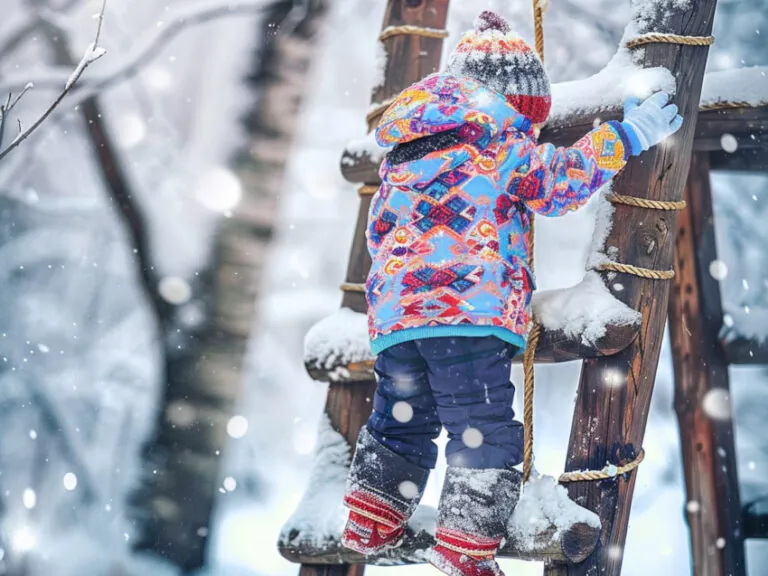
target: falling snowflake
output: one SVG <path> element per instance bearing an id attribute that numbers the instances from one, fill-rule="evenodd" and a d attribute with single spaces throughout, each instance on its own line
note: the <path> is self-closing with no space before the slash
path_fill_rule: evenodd
<path id="1" fill-rule="evenodd" d="M 475 428 L 470 427 L 465 430 L 462 434 L 462 441 L 467 447 L 472 448 L 479 448 L 483 443 L 484 439 L 483 435 L 481 431 Z"/>
<path id="2" fill-rule="evenodd" d="M 702 408 L 707 415 L 714 420 L 728 420 L 731 416 L 731 411 L 730 398 L 728 392 L 720 387 L 709 391 L 705 395 L 702 402 Z"/>
<path id="3" fill-rule="evenodd" d="M 69 472 L 64 475 L 62 480 L 64 487 L 67 491 L 73 491 L 77 487 L 78 481 L 77 476 L 73 473 Z"/>
<path id="4" fill-rule="evenodd" d="M 25 508 L 30 509 L 30 510 L 34 508 L 36 504 L 36 493 L 32 488 L 28 488 L 23 491 L 22 501 Z"/>
<path id="5" fill-rule="evenodd" d="M 185 279 L 175 276 L 166 276 L 160 280 L 158 287 L 158 292 L 163 299 L 170 304 L 179 305 L 186 303 L 191 298 L 192 292 L 190 285 Z"/>
<path id="6" fill-rule="evenodd" d="M 412 499 L 416 497 L 419 491 L 418 486 L 414 482 L 406 480 L 400 483 L 398 487 L 399 492 L 404 498 L 408 499 Z"/>
<path id="7" fill-rule="evenodd" d="M 230 437 L 234 439 L 239 439 L 245 436 L 248 429 L 248 420 L 242 414 L 231 417 L 227 424 L 227 432 Z"/>
<path id="8" fill-rule="evenodd" d="M 720 140 L 721 147 L 725 152 L 729 153 L 733 153 L 737 151 L 738 147 L 738 142 L 735 136 L 729 133 L 723 133 Z"/>
<path id="9" fill-rule="evenodd" d="M 621 386 L 625 383 L 626 378 L 624 374 L 621 370 L 614 368 L 607 368 L 602 371 L 602 377 L 603 383 L 607 386 L 612 388 L 616 388 Z"/>
<path id="10" fill-rule="evenodd" d="M 392 410 L 392 414 L 394 419 L 401 423 L 407 423 L 411 421 L 414 414 L 413 409 L 410 404 L 404 401 L 399 401 L 394 404 Z"/>
<path id="11" fill-rule="evenodd" d="M 713 260 L 709 266 L 709 272 L 712 277 L 717 280 L 722 281 L 727 277 L 728 271 L 727 265 L 723 261 L 719 260 Z"/>

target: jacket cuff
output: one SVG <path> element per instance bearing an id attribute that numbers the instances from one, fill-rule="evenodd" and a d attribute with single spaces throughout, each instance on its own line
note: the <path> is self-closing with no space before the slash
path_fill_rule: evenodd
<path id="1" fill-rule="evenodd" d="M 643 152 L 641 143 L 634 128 L 630 124 L 616 121 L 609 121 L 608 124 L 612 126 L 619 135 L 624 144 L 625 152 L 625 160 L 632 156 L 636 156 Z"/>

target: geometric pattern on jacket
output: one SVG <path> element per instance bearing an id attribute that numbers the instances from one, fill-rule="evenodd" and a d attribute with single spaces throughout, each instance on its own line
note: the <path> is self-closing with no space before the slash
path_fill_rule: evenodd
<path id="1" fill-rule="evenodd" d="M 435 73 L 402 92 L 384 115 L 375 133 L 380 146 L 393 146 L 449 132 L 459 135 L 448 148 L 424 151 L 415 159 L 393 164 L 390 153 L 381 166 L 382 185 L 372 199 L 366 236 L 373 264 L 366 283 L 370 337 L 375 353 L 400 341 L 436 335 L 431 330 L 441 330 L 440 335 L 470 335 L 475 327 L 493 327 L 503 339 L 523 347 L 530 324 L 530 301 L 535 279 L 528 267 L 530 212 L 555 217 L 578 208 L 623 168 L 629 153 L 626 136 L 619 122 L 602 123 L 569 148 L 536 143 L 531 122 L 513 109 L 501 95 L 468 78 Z"/>

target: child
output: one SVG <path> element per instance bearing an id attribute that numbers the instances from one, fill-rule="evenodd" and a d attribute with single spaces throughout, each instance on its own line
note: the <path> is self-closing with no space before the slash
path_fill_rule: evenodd
<path id="1" fill-rule="evenodd" d="M 446 72 L 430 76 L 405 90 L 386 112 L 375 134 L 380 146 L 394 146 L 381 168 L 383 183 L 371 204 L 367 234 L 373 264 L 366 284 L 370 333 L 378 383 L 371 416 L 360 434 L 348 481 L 345 503 L 351 513 L 341 541 L 346 547 L 370 555 L 400 544 L 408 518 L 415 509 L 437 457 L 436 439 L 443 426 L 448 432 L 446 480 L 440 500 L 435 547 L 430 551 L 430 562 L 450 576 L 501 576 L 494 557 L 520 493 L 521 475 L 514 467 L 522 461 L 523 431 L 512 410 L 514 388 L 510 380 L 511 360 L 526 344 L 534 279 L 528 267 L 530 212 L 555 217 L 578 208 L 623 168 L 629 156 L 637 155 L 679 129 L 683 120 L 661 92 L 639 105 L 636 101 L 626 106 L 624 122 L 607 122 L 595 128 L 569 149 L 535 144 L 534 124 L 546 121 L 551 103 L 548 79 L 538 57 L 502 18 L 486 10 L 450 56 Z"/>

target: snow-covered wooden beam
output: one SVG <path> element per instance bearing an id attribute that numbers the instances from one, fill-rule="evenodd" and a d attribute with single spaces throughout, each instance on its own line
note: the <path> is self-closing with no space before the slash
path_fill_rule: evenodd
<path id="1" fill-rule="evenodd" d="M 324 539 L 313 535 L 294 533 L 294 541 L 279 542 L 278 547 L 281 555 L 291 562 L 316 565 L 361 564 L 385 566 L 391 566 L 422 563 L 426 562 L 426 553 L 434 543 L 434 537 L 425 530 L 415 531 L 409 529 L 401 546 L 375 557 L 365 557 L 340 545 L 338 536 L 326 535 Z M 574 564 L 585 560 L 596 546 L 600 531 L 600 527 L 580 521 L 561 531 L 553 523 L 534 538 L 527 541 L 517 540 L 514 535 L 510 535 L 499 552 L 500 557 L 560 564 Z"/>
<path id="2" fill-rule="evenodd" d="M 561 290 L 544 291 L 536 295 L 534 301 L 535 314 L 543 321 L 544 329 L 537 345 L 536 361 L 540 363 L 553 363 L 612 355 L 626 348 L 637 336 L 637 315 L 608 292 L 597 273 L 589 272 L 583 281 L 575 287 Z M 314 380 L 325 382 L 364 382 L 374 379 L 373 366 L 375 356 L 370 352 L 366 314 L 342 308 L 311 327 L 306 336 L 304 360 L 307 371 Z M 518 354 L 514 361 L 522 362 L 522 354 Z"/>
<path id="3" fill-rule="evenodd" d="M 340 545 L 340 534 L 346 514 L 341 504 L 348 451 L 346 444 L 339 434 L 327 429 L 321 436 L 321 445 L 307 494 L 297 510 L 281 531 L 277 547 L 282 555 L 290 561 L 303 564 L 322 565 L 356 564 L 395 565 L 422 563 L 426 561 L 426 553 L 434 543 L 436 509 L 420 506 L 412 518 L 402 545 L 379 556 L 367 558 Z M 568 498 L 566 490 L 551 477 L 543 476 L 527 484 L 514 514 L 507 524 L 507 535 L 499 552 L 499 556 L 526 560 L 565 564 L 575 564 L 587 558 L 596 547 L 600 532 L 600 522 L 595 514 L 579 506 Z"/>
<path id="4" fill-rule="evenodd" d="M 694 140 L 694 149 L 698 151 L 710 151 L 714 158 L 712 164 L 714 169 L 752 170 L 757 171 L 766 170 L 768 152 L 768 102 L 755 105 L 744 101 L 744 106 L 734 107 L 726 102 L 714 102 L 710 105 L 728 106 L 721 109 L 704 109 L 699 114 Z M 623 114 L 618 104 L 604 109 L 582 112 L 566 117 L 556 117 L 542 130 L 541 141 L 563 146 L 571 145 L 592 128 L 596 120 L 620 120 Z M 353 183 L 379 183 L 378 168 L 386 150 L 376 146 L 372 138 L 352 142 L 344 151 L 341 162 L 341 172 L 346 180 Z"/>

